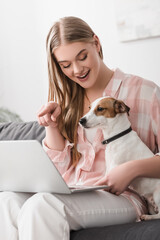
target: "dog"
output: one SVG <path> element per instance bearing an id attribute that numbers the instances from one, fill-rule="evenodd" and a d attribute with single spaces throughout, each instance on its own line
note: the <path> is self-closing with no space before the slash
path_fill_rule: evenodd
<path id="1" fill-rule="evenodd" d="M 109 97 L 102 97 L 95 100 L 91 105 L 90 111 L 79 120 L 80 124 L 85 128 L 101 128 L 103 133 L 104 141 L 101 143 L 106 144 L 105 155 L 105 159 L 107 159 L 107 173 L 116 166 L 128 161 L 133 160 L 138 160 L 154 156 L 150 149 L 143 143 L 135 131 L 132 130 L 130 122 L 128 118 L 130 108 L 122 101 Z M 141 220 L 160 219 L 160 179 L 146 178 L 137 178 L 131 183 L 131 187 L 141 195 L 145 197 L 148 202 L 149 215 L 145 215 L 141 216 Z M 153 208 L 149 202 L 149 198 L 156 204 L 156 208 Z"/>

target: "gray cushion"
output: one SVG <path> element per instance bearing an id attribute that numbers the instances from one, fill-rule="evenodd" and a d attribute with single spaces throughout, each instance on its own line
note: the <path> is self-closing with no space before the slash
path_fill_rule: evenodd
<path id="1" fill-rule="evenodd" d="M 159 240 L 160 238 L 160 220 L 151 220 L 149 221 L 148 221 L 132 223 L 118 225 L 105 227 L 84 229 L 82 230 L 76 231 L 72 231 L 70 240 Z"/>
<path id="2" fill-rule="evenodd" d="M 45 128 L 39 125 L 37 121 L 33 121 L 31 122 L 16 122 L 4 123 L 0 123 L 0 140 L 30 140 L 35 139 L 39 141 L 40 142 L 42 142 L 42 140 L 45 136 Z"/>

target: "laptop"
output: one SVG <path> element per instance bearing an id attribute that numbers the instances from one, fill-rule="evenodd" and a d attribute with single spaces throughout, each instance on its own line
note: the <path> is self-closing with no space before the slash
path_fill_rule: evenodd
<path id="1" fill-rule="evenodd" d="M 62 194 L 70 194 L 76 192 L 83 192 L 96 190 L 101 189 L 105 189 L 109 188 L 105 185 L 97 186 L 68 186 L 59 172 L 53 163 L 44 150 L 40 143 L 36 140 L 20 140 L 10 141 L 0 141 L 0 191 L 28 192 L 32 193 L 41 192 L 46 192 Z"/>

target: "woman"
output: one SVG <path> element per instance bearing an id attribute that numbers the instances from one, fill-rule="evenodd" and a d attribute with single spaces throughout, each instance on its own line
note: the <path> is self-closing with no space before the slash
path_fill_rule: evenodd
<path id="1" fill-rule="evenodd" d="M 88 25 L 81 19 L 74 17 L 66 17 L 61 19 L 53 25 L 48 35 L 47 40 L 48 71 L 49 75 L 49 100 L 47 104 L 42 107 L 38 114 L 38 123 L 46 127 L 46 135 L 43 144 L 45 150 L 69 185 L 86 185 L 107 184 L 109 187 L 109 192 L 103 190 L 84 193 L 79 193 L 71 195 L 64 195 L 44 193 L 38 193 L 32 196 L 27 194 L 7 193 L 2 193 L 0 199 L 3 204 L 3 212 L 0 217 L 3 227 L 3 239 L 16 239 L 25 240 L 45 239 L 49 240 L 56 239 L 63 239 L 68 240 L 70 235 L 70 230 L 75 230 L 83 228 L 133 222 L 142 214 L 147 212 L 145 200 L 127 188 L 135 178 L 144 176 L 160 178 L 160 157 L 158 153 L 160 144 L 160 89 L 153 83 L 136 76 L 125 74 L 118 69 L 114 70 L 109 69 L 103 61 L 103 57 L 102 48 L 99 39 Z M 130 119 L 133 129 L 136 130 L 141 138 L 155 154 L 154 157 L 140 161 L 131 161 L 115 168 L 106 177 L 106 168 L 104 156 L 104 148 L 100 142 L 103 138 L 101 130 L 84 130 L 78 123 L 80 118 L 89 111 L 90 102 L 104 95 L 108 95 L 123 100 L 131 108 L 130 113 Z"/>

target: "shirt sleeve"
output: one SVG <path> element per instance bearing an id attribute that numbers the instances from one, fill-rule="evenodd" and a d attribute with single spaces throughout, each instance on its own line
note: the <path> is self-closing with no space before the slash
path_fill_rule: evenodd
<path id="1" fill-rule="evenodd" d="M 67 140 L 65 140 L 65 146 L 63 151 L 53 150 L 48 147 L 45 142 L 45 138 L 44 140 L 43 138 L 42 145 L 45 151 L 56 167 L 61 174 L 62 174 L 67 171 L 71 164 L 71 151 L 70 151 L 73 146 L 73 143 L 71 143 Z"/>
<path id="2" fill-rule="evenodd" d="M 150 108 L 151 116 L 152 126 L 153 132 L 155 136 L 155 151 L 156 155 L 160 155 L 160 88 L 157 86 L 156 86 L 153 92 L 152 98 L 151 101 L 151 110 Z"/>

